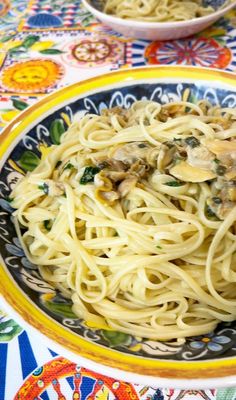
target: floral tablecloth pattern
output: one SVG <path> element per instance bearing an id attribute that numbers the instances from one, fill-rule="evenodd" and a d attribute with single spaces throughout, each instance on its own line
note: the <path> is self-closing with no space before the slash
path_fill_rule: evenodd
<path id="1" fill-rule="evenodd" d="M 124 37 L 99 23 L 81 4 L 80 0 L 0 0 L 0 132 L 11 119 L 46 94 L 77 81 L 122 68 L 156 65 L 191 65 L 236 72 L 236 10 L 232 11 L 211 27 L 195 36 L 185 39 L 166 42 L 152 42 Z M 47 348 L 45 343 L 18 325 L 11 316 L 0 310 L 0 400 L 67 400 L 71 399 L 92 400 L 188 400 L 194 399 L 217 400 L 236 400 L 236 388 L 203 390 L 177 390 L 134 385 L 97 374 L 71 362 Z"/>

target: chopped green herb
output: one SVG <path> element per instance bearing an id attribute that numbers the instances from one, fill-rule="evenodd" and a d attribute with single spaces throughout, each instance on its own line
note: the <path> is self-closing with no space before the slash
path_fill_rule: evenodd
<path id="1" fill-rule="evenodd" d="M 163 143 L 165 145 L 170 149 L 176 146 L 172 143 L 167 141 Z"/>
<path id="2" fill-rule="evenodd" d="M 52 227 L 52 220 L 45 220 L 43 221 L 44 227 L 47 231 L 50 231 Z"/>
<path id="3" fill-rule="evenodd" d="M 39 185 L 38 188 L 43 191 L 47 196 L 49 192 L 49 188 L 47 184 L 45 183 L 42 184 L 44 185 Z"/>
<path id="4" fill-rule="evenodd" d="M 168 181 L 170 182 L 166 182 L 165 185 L 172 187 L 178 187 L 183 185 L 184 183 L 177 181 Z"/>
<path id="5" fill-rule="evenodd" d="M 69 162 L 65 165 L 64 170 L 71 169 L 75 168 L 73 164 Z"/>
<path id="6" fill-rule="evenodd" d="M 58 168 L 62 163 L 62 161 L 60 159 L 56 164 L 55 168 Z"/>
<path id="7" fill-rule="evenodd" d="M 216 168 L 216 171 L 217 175 L 222 176 L 224 175 L 226 171 L 226 167 L 222 165 L 218 165 Z"/>
<path id="8" fill-rule="evenodd" d="M 216 164 L 219 164 L 220 162 L 220 160 L 216 158 L 213 160 Z"/>
<path id="9" fill-rule="evenodd" d="M 175 161 L 181 161 L 185 160 L 185 158 L 179 155 L 176 155 L 174 158 Z"/>
<path id="10" fill-rule="evenodd" d="M 144 148 L 147 147 L 145 143 L 142 143 L 138 144 L 139 149 L 140 148 Z"/>
<path id="11" fill-rule="evenodd" d="M 15 199 L 12 198 L 7 196 L 6 198 L 5 196 L 5 200 L 10 203 Z"/>
<path id="12" fill-rule="evenodd" d="M 206 205 L 205 208 L 205 213 L 208 218 L 212 220 L 219 220 L 215 213 L 214 212 L 209 205 Z"/>
<path id="13" fill-rule="evenodd" d="M 86 185 L 84 184 L 86 184 L 94 181 L 94 177 L 99 171 L 100 173 L 100 168 L 96 167 L 95 167 L 90 166 L 85 168 L 83 175 L 80 180 L 80 184 Z"/>
<path id="14" fill-rule="evenodd" d="M 200 145 L 200 141 L 195 137 L 193 136 L 189 136 L 191 137 L 188 137 L 185 139 L 185 143 L 192 148 L 198 147 Z"/>
<path id="15" fill-rule="evenodd" d="M 181 142 L 183 140 L 180 138 L 174 138 L 173 141 L 176 142 Z"/>
<path id="16" fill-rule="evenodd" d="M 217 205 L 222 203 L 222 201 L 220 197 L 212 197 L 212 201 L 216 204 L 217 204 Z"/>
<path id="17" fill-rule="evenodd" d="M 158 249 L 162 249 L 162 247 L 158 245 L 156 245 L 157 250 Z"/>

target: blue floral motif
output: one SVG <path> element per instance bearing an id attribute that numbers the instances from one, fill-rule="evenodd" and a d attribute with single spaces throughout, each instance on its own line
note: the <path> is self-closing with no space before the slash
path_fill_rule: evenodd
<path id="1" fill-rule="evenodd" d="M 0 207 L 4 210 L 10 213 L 14 211 L 14 209 L 11 205 L 10 202 L 2 198 L 0 198 Z"/>
<path id="2" fill-rule="evenodd" d="M 194 340 L 189 343 L 191 344 L 189 344 L 192 349 L 199 350 L 207 349 L 214 352 L 218 352 L 223 350 L 225 344 L 227 344 L 232 341 L 229 337 L 221 335 L 215 335 L 211 333 L 200 337 L 199 338 L 198 340 Z"/>
<path id="3" fill-rule="evenodd" d="M 227 0 L 203 0 L 203 4 L 205 7 L 210 6 L 214 8 L 216 10 L 221 7 L 225 5 L 226 1 Z"/>

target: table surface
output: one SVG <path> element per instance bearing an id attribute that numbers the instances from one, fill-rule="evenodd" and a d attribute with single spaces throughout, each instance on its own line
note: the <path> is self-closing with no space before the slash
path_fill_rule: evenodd
<path id="1" fill-rule="evenodd" d="M 169 42 L 152 42 L 125 38 L 99 23 L 81 5 L 80 0 L 0 0 L 0 130 L 23 109 L 34 103 L 44 95 L 64 86 L 95 75 L 124 68 L 152 65 L 191 65 L 231 71 L 236 71 L 236 10 L 232 11 L 210 28 L 191 38 Z M 67 400 L 71 399 L 92 400 L 181 400 L 199 399 L 212 400 L 236 400 L 236 388 L 206 390 L 202 391 L 190 390 L 156 389 L 139 385 L 132 385 L 99 375 L 65 359 L 48 348 L 43 341 L 18 325 L 11 316 L 0 310 L 0 400 L 24 399 L 29 400 Z M 34 66 L 38 78 L 25 74 L 29 65 Z M 119 397 L 119 387 L 127 386 L 127 398 Z M 53 72 L 47 76 L 48 65 L 53 65 Z M 114 396 L 114 384 L 117 389 Z"/>

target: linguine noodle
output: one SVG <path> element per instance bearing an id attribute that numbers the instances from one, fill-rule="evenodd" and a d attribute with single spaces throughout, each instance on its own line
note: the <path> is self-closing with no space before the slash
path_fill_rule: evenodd
<path id="1" fill-rule="evenodd" d="M 141 21 L 152 22 L 182 21 L 204 16 L 212 13 L 215 11 L 213 7 L 209 6 L 205 7 L 202 4 L 202 0 L 106 0 L 103 11 L 108 14 L 114 15 L 121 18 Z"/>

